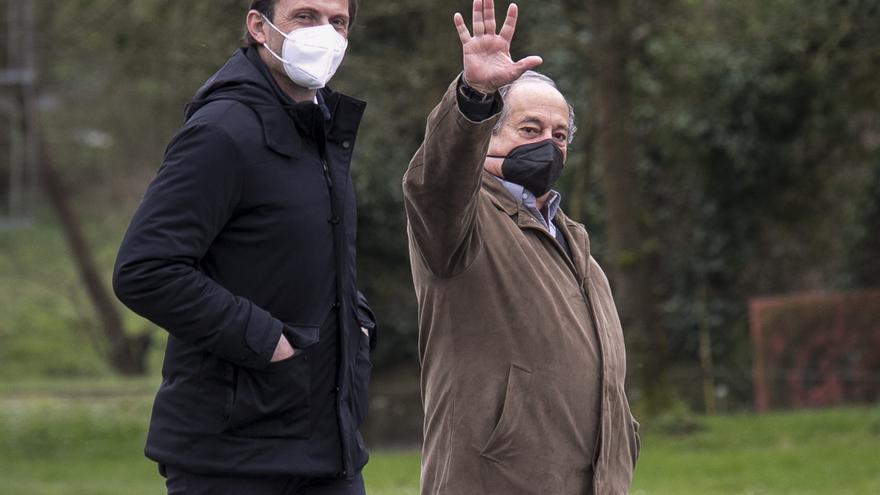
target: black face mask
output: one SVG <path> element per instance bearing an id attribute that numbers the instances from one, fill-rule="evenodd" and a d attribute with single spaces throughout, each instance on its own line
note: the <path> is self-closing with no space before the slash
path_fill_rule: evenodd
<path id="1" fill-rule="evenodd" d="M 502 173 L 505 180 L 521 185 L 537 197 L 541 197 L 551 189 L 561 174 L 564 164 L 564 156 L 553 140 L 549 139 L 544 141 L 522 145 L 512 149 L 506 157 L 490 155 L 488 157 L 504 159 L 502 166 Z"/>

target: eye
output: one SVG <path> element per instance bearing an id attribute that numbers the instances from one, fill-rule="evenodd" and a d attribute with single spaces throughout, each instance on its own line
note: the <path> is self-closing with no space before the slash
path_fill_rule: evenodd
<path id="1" fill-rule="evenodd" d="M 303 21 L 307 22 L 313 20 L 313 15 L 310 13 L 306 12 L 302 12 L 295 15 L 294 19 L 298 21 Z"/>
<path id="2" fill-rule="evenodd" d="M 539 134 L 540 131 L 537 128 L 533 127 L 523 127 L 519 130 L 525 134 L 534 135 Z"/>
<path id="3" fill-rule="evenodd" d="M 554 139 L 561 142 L 566 142 L 568 138 L 568 137 L 565 133 L 559 132 L 554 134 Z"/>
<path id="4" fill-rule="evenodd" d="M 348 20 L 344 18 L 340 17 L 338 17 L 331 20 L 331 23 L 334 27 L 339 28 L 347 28 L 348 24 Z"/>

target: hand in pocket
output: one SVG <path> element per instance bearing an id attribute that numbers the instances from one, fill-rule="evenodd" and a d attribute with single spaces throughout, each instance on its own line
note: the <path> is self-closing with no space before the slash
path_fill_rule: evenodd
<path id="1" fill-rule="evenodd" d="M 295 353 L 295 351 L 285 336 L 282 334 L 279 339 L 272 357 L 270 362 L 274 363 L 293 357 Z"/>

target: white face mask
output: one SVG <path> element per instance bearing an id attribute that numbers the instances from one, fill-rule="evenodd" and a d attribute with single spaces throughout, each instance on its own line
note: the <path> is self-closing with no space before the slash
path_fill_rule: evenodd
<path id="1" fill-rule="evenodd" d="M 297 29 L 285 34 L 263 15 L 264 20 L 285 38 L 282 49 L 282 56 L 277 55 L 266 43 L 262 44 L 272 55 L 282 63 L 289 78 L 297 85 L 312 90 L 323 88 L 336 72 L 344 57 L 348 42 L 334 27 L 328 24 L 312 27 Z"/>

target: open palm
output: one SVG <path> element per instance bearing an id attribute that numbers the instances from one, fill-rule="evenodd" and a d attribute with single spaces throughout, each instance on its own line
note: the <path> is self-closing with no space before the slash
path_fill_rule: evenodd
<path id="1" fill-rule="evenodd" d="M 455 13 L 454 22 L 463 47 L 464 77 L 469 86 L 484 93 L 494 93 L 499 88 L 514 81 L 526 71 L 542 64 L 542 58 L 535 56 L 527 57 L 517 62 L 513 61 L 510 55 L 510 46 L 515 30 L 519 10 L 514 3 L 509 6 L 506 19 L 499 33 L 496 34 L 496 26 L 494 0 L 473 0 L 473 33 L 469 32 L 461 14 Z"/>

